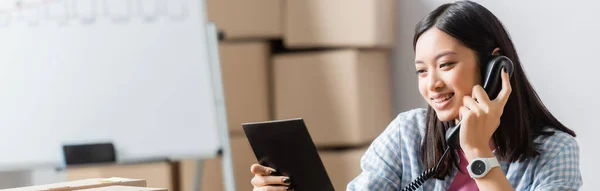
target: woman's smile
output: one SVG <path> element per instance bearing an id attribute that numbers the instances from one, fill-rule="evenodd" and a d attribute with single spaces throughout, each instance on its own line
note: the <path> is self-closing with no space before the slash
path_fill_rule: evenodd
<path id="1" fill-rule="evenodd" d="M 431 102 L 437 111 L 438 110 L 442 110 L 446 109 L 453 99 L 455 94 L 453 93 L 444 93 L 442 94 L 437 94 L 431 97 Z"/>

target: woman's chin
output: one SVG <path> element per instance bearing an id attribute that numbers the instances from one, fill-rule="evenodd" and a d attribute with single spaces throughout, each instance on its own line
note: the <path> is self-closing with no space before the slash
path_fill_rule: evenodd
<path id="1" fill-rule="evenodd" d="M 436 111 L 436 114 L 439 120 L 443 122 L 446 122 L 455 120 L 458 116 L 454 112 L 450 111 Z"/>

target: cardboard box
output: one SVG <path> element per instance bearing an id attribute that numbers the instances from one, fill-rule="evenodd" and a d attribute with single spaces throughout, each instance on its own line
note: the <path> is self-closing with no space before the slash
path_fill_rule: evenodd
<path id="1" fill-rule="evenodd" d="M 167 189 L 163 188 L 156 188 L 142 187 L 124 186 L 107 186 L 109 187 L 104 187 L 87 189 L 79 190 L 82 191 L 168 191 Z"/>
<path id="2" fill-rule="evenodd" d="M 346 190 L 347 184 L 355 178 L 361 173 L 360 160 L 367 148 L 366 146 L 362 148 L 353 149 L 338 151 L 320 151 L 319 153 L 322 161 L 333 185 L 334 185 L 335 190 Z"/>
<path id="3" fill-rule="evenodd" d="M 269 95 L 268 82 L 268 63 L 270 60 L 270 48 L 267 42 L 258 41 L 254 42 L 223 42 L 219 43 L 219 47 L 225 102 L 229 129 L 231 133 L 244 133 L 241 124 L 246 122 L 267 121 L 270 117 Z"/>
<path id="4" fill-rule="evenodd" d="M 387 50 L 366 50 L 344 49 L 336 50 L 283 54 L 275 56 L 273 64 L 274 76 L 274 111 L 276 120 L 294 118 L 303 118 L 316 147 L 331 146 L 355 146 L 368 144 L 382 132 L 392 119 L 389 60 Z"/>
<path id="5" fill-rule="evenodd" d="M 16 188 L 10 189 L 5 189 L 5 191 L 30 191 L 34 190 L 37 191 L 66 191 L 86 189 L 118 185 L 127 186 L 146 187 L 146 181 L 142 179 L 137 179 L 114 177 L 109 178 L 93 178 L 63 182 L 51 184 L 33 186 Z"/>
<path id="6" fill-rule="evenodd" d="M 135 178 L 140 179 L 144 179 L 147 184 L 142 186 L 161 188 L 166 188 L 169 190 L 178 190 L 178 172 L 177 174 L 178 167 L 177 163 L 163 162 L 157 162 L 153 163 L 136 164 L 124 165 L 99 165 L 80 167 L 70 167 L 66 169 L 67 180 L 76 180 L 97 177 L 114 177 L 112 176 Z M 133 187 L 138 185 L 129 185 Z"/>
<path id="7" fill-rule="evenodd" d="M 391 47 L 395 45 L 396 37 L 396 0 L 314 0 L 292 1 L 285 2 L 284 40 L 287 47 L 292 48 L 323 47 Z"/>
<path id="8" fill-rule="evenodd" d="M 251 164 L 258 163 L 245 135 L 231 136 L 231 142 L 233 161 L 234 175 L 236 190 L 242 191 L 243 190 L 252 190 L 253 188 L 250 182 L 254 176 L 250 171 Z M 205 160 L 203 166 L 203 173 L 201 181 L 201 191 L 224 191 L 222 167 L 221 159 L 211 159 L 209 160 Z M 193 188 L 195 178 L 194 174 L 196 170 L 196 161 L 191 160 L 181 161 L 180 177 L 182 181 L 180 187 L 184 191 L 191 191 Z"/>
<path id="9" fill-rule="evenodd" d="M 206 0 L 208 19 L 216 24 L 217 28 L 225 33 L 225 39 L 242 39 L 255 38 L 266 39 L 281 38 L 283 29 L 282 24 L 282 6 L 283 0 Z"/>

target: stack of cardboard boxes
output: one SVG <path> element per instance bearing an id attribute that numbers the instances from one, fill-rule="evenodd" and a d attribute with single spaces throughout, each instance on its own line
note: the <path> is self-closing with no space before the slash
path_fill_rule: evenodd
<path id="1" fill-rule="evenodd" d="M 271 120 L 273 116 L 270 92 L 270 62 L 272 57 L 271 50 L 271 41 L 282 38 L 283 30 L 282 23 L 282 8 L 284 1 L 280 0 L 206 0 L 208 19 L 216 24 L 217 28 L 223 33 L 225 38 L 219 42 L 219 49 L 225 102 L 229 128 L 230 144 L 232 151 L 236 190 L 253 190 L 250 181 L 253 176 L 250 171 L 250 166 L 257 161 L 242 129 L 241 123 L 265 121 Z M 203 172 L 201 183 L 201 190 L 220 191 L 224 190 L 222 174 L 222 164 L 220 159 L 212 159 L 203 161 Z M 193 190 L 197 162 L 189 160 L 180 163 L 181 191 L 189 191 Z"/>
<path id="2" fill-rule="evenodd" d="M 360 159 L 368 146 L 385 128 L 392 119 L 390 73 L 390 52 L 396 41 L 395 0 L 366 1 L 362 0 L 304 0 L 300 1 L 268 0 L 245 1 L 241 0 L 208 0 L 207 5 L 209 17 L 225 35 L 225 40 L 220 43 L 221 64 L 233 156 L 236 190 L 252 190 L 250 166 L 257 161 L 241 128 L 241 123 L 302 117 L 304 119 L 313 140 L 318 148 L 322 160 L 336 190 L 345 190 L 347 184 L 361 172 Z M 221 164 L 218 159 L 204 162 L 203 190 L 223 190 Z M 195 161 L 186 161 L 181 164 L 182 190 L 192 190 Z"/>
<path id="3" fill-rule="evenodd" d="M 347 184 L 361 172 L 360 159 L 369 145 L 385 128 L 392 119 L 390 73 L 390 52 L 396 41 L 395 0 L 366 1 L 362 0 L 307 0 L 297 1 L 289 0 L 284 3 L 284 46 L 288 49 L 308 49 L 312 51 L 296 52 L 292 51 L 274 56 L 273 61 L 275 119 L 303 117 L 310 133 L 319 151 L 322 160 L 336 190 L 345 190 Z"/>
<path id="4" fill-rule="evenodd" d="M 379 0 L 373 1 L 355 0 L 206 0 L 209 20 L 213 21 L 225 37 L 219 44 L 219 49 L 226 107 L 232 151 L 236 190 L 252 190 L 250 166 L 257 161 L 242 130 L 241 123 L 303 117 L 322 160 L 336 190 L 345 190 L 346 184 L 360 173 L 360 159 L 369 145 L 385 128 L 392 119 L 390 73 L 390 52 L 396 41 L 395 0 Z M 148 186 L 168 188 L 175 190 L 192 191 L 195 180 L 196 161 L 189 160 L 176 163 L 160 163 L 141 165 L 127 169 L 128 175 L 91 173 L 87 170 L 88 175 L 72 176 L 76 179 L 103 176 L 125 176 L 148 180 Z M 218 191 L 224 190 L 220 158 L 203 162 L 202 190 Z M 160 172 L 166 175 L 159 180 L 149 176 Z M 172 177 L 177 177 L 177 183 Z"/>

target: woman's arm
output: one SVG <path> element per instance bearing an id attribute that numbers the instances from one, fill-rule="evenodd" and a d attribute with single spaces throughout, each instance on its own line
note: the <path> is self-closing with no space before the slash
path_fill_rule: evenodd
<path id="1" fill-rule="evenodd" d="M 399 190 L 399 183 L 401 179 L 397 174 L 397 172 L 401 172 L 401 159 L 399 151 L 400 151 L 398 138 L 393 138 L 399 136 L 398 128 L 394 127 L 394 123 L 393 121 L 387 129 L 379 136 L 375 139 L 365 153 L 361 158 L 361 166 L 362 172 L 348 184 L 347 189 L 349 191 L 387 190 Z"/>
<path id="2" fill-rule="evenodd" d="M 413 110 L 399 114 L 378 137 L 374 140 L 361 159 L 361 166 L 362 172 L 348 184 L 347 189 L 349 191 L 395 190 L 402 189 L 401 181 L 403 172 L 411 169 L 406 169 L 403 165 L 407 164 L 409 160 L 416 160 L 417 156 L 412 156 L 419 152 L 416 150 L 421 139 L 421 131 L 424 125 L 425 110 Z"/>
<path id="3" fill-rule="evenodd" d="M 476 158 L 486 158 L 495 157 L 492 152 L 489 145 L 493 134 L 499 126 L 501 117 L 508 99 L 512 91 L 509 74 L 504 69 L 501 75 L 502 81 L 502 88 L 494 100 L 490 100 L 486 92 L 481 86 L 477 85 L 472 89 L 472 96 L 467 96 L 463 97 L 463 106 L 460 107 L 460 115 L 462 126 L 460 130 L 460 144 L 468 161 L 471 162 Z M 514 190 L 500 168 L 494 167 L 483 178 L 474 178 L 479 189 L 483 191 L 494 190 Z"/>
<path id="4" fill-rule="evenodd" d="M 361 166 L 362 172 L 354 179 L 348 184 L 347 189 L 349 191 L 359 191 L 382 190 L 399 190 L 399 185 L 400 179 L 395 172 L 398 167 L 391 166 L 386 162 L 385 157 L 373 149 L 369 149 L 361 159 Z"/>

